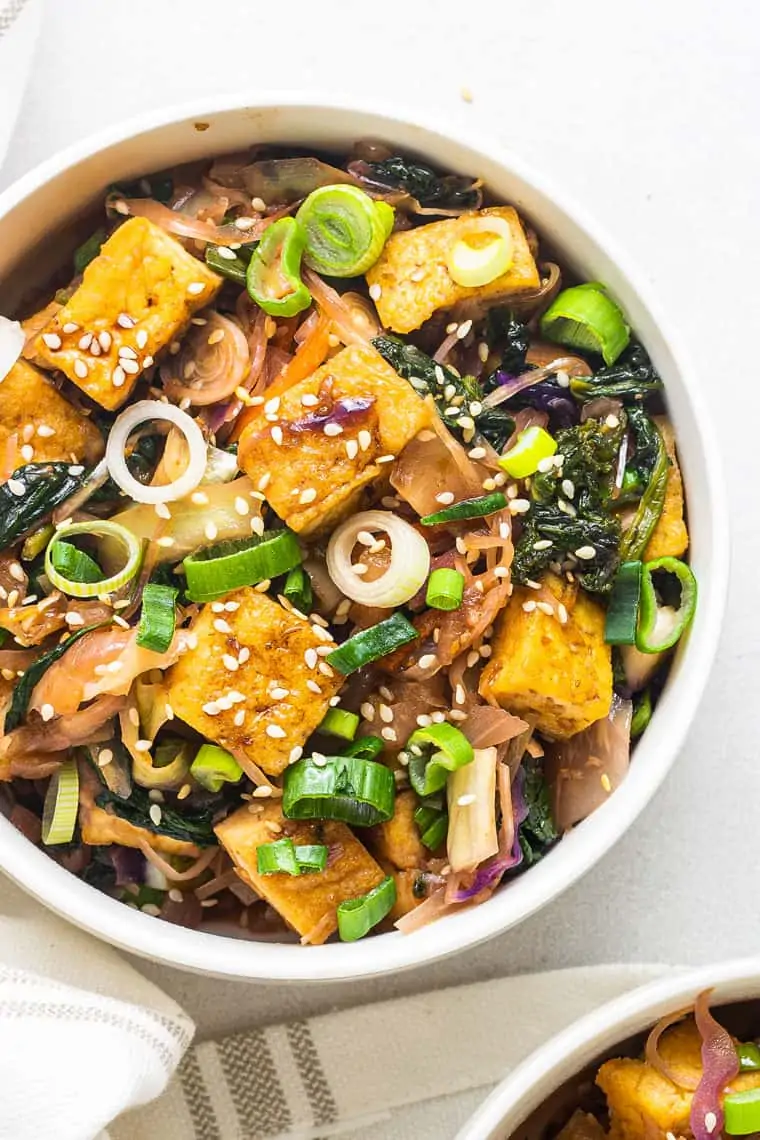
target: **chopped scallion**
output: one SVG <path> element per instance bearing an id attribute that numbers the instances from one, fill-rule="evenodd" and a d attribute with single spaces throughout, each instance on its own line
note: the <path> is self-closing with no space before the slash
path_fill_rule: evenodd
<path id="1" fill-rule="evenodd" d="M 438 568 L 432 572 L 428 581 L 426 595 L 426 604 L 433 608 L 445 611 L 450 611 L 456 609 L 461 605 L 464 591 L 464 577 L 459 571 L 447 568 Z"/>
<path id="2" fill-rule="evenodd" d="M 417 638 L 419 634 L 413 625 L 400 613 L 394 613 L 391 617 L 370 628 L 356 634 L 327 656 L 327 662 L 344 675 L 348 675 L 368 664 L 386 656 L 398 648 Z"/>
<path id="3" fill-rule="evenodd" d="M 331 819 L 347 823 L 352 826 L 369 826 L 392 819 L 395 799 L 395 782 L 392 771 L 384 765 L 358 757 L 339 756 L 314 759 L 307 757 L 289 766 L 283 774 L 283 790 L 282 809 L 285 816 L 292 819 Z"/>
<path id="4" fill-rule="evenodd" d="M 354 941 L 363 937 L 374 927 L 385 918 L 394 906 L 396 899 L 395 881 L 391 875 L 384 877 L 380 884 L 362 896 L 342 902 L 337 906 L 338 934 L 342 941 Z"/>
<path id="5" fill-rule="evenodd" d="M 295 535 L 288 529 L 265 531 L 262 536 L 239 540 L 227 540 L 197 551 L 185 558 L 183 564 L 187 580 L 187 594 L 191 601 L 205 602 L 212 601 L 235 589 L 279 576 L 301 563 L 301 552 Z"/>
<path id="6" fill-rule="evenodd" d="M 507 504 L 506 496 L 501 492 L 494 492 L 487 495 L 461 501 L 432 514 L 420 518 L 421 525 L 432 526 L 479 517 L 484 517 L 497 512 L 505 508 Z"/>
<path id="7" fill-rule="evenodd" d="M 557 441 L 544 429 L 536 424 L 520 432 L 514 445 L 499 460 L 499 466 L 514 479 L 523 479 L 535 473 L 542 462 L 555 454 L 557 450 Z"/>
<path id="8" fill-rule="evenodd" d="M 51 776 L 44 801 L 42 827 L 42 841 L 46 846 L 69 843 L 73 837 L 77 819 L 79 803 L 79 778 L 76 760 L 72 758 L 64 761 L 59 769 Z"/>
<path id="9" fill-rule="evenodd" d="M 142 598 L 142 611 L 137 633 L 137 645 L 157 653 L 164 653 L 168 651 L 174 637 L 176 618 L 175 601 L 178 592 L 175 588 L 161 584 L 149 582 L 144 586 Z"/>
<path id="10" fill-rule="evenodd" d="M 241 767 L 232 755 L 220 747 L 208 743 L 201 746 L 190 767 L 190 774 L 195 781 L 207 790 L 213 793 L 219 793 L 224 783 L 238 783 L 244 774 Z"/>
<path id="11" fill-rule="evenodd" d="M 419 796 L 426 797 L 439 791 L 446 785 L 448 774 L 472 762 L 474 751 L 471 744 L 460 730 L 447 723 L 440 723 L 416 730 L 407 741 L 406 750 L 410 755 L 408 771 L 411 784 Z"/>
<path id="12" fill-rule="evenodd" d="M 639 561 L 623 562 L 619 567 L 613 585 L 605 621 L 605 643 L 616 645 L 635 645 L 639 610 L 642 575 L 642 563 Z"/>
<path id="13" fill-rule="evenodd" d="M 587 283 L 562 290 L 540 319 L 540 327 L 542 335 L 550 341 L 576 349 L 601 354 L 607 365 L 612 365 L 630 341 L 630 331 L 622 311 L 607 293 L 603 286 L 596 283 Z"/>
<path id="14" fill-rule="evenodd" d="M 348 741 L 352 741 L 356 733 L 360 720 L 358 715 L 347 710 L 336 708 L 329 708 L 318 728 L 319 732 L 337 737 Z"/>

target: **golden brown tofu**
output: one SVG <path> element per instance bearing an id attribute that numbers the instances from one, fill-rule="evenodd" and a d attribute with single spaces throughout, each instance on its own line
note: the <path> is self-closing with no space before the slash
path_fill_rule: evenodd
<path id="1" fill-rule="evenodd" d="M 461 302 L 471 300 L 507 299 L 540 286 L 539 274 L 517 212 L 511 206 L 499 206 L 395 233 L 390 236 L 379 259 L 366 274 L 368 285 L 379 288 L 380 294 L 375 303 L 383 326 L 405 334 L 418 328 L 439 310 L 446 310 Z M 489 216 L 503 218 L 510 227 L 514 248 L 513 262 L 507 271 L 487 285 L 473 288 L 459 285 L 451 278 L 447 265 L 448 252 L 466 233 L 472 218 Z"/>
<path id="2" fill-rule="evenodd" d="M 693 1093 L 676 1086 L 645 1061 L 624 1058 L 609 1061 L 602 1065 L 597 1076 L 597 1083 L 606 1095 L 610 1113 L 610 1140 L 656 1140 L 658 1134 L 665 1140 L 666 1134 L 692 1137 L 689 1118 Z M 701 1039 L 694 1022 L 690 1019 L 665 1032 L 660 1040 L 659 1052 L 663 1060 L 677 1077 L 683 1076 L 691 1082 L 697 1082 L 702 1075 Z M 733 1093 L 760 1086 L 760 1073 L 747 1072 L 739 1075 L 728 1087 Z"/>
<path id="3" fill-rule="evenodd" d="M 427 852 L 421 841 L 418 827 L 413 818 L 418 802 L 417 796 L 410 789 L 396 796 L 393 818 L 370 829 L 369 843 L 380 859 L 390 863 L 398 870 L 408 870 L 421 867 L 426 860 Z"/>
<path id="4" fill-rule="evenodd" d="M 277 802 L 270 801 L 265 804 L 253 804 L 239 809 L 215 828 L 218 839 L 230 855 L 242 880 L 271 905 L 294 930 L 316 942 L 324 942 L 337 928 L 337 907 L 339 903 L 363 895 L 381 882 L 385 874 L 346 824 L 329 821 L 294 821 L 285 819 Z M 286 873 L 259 875 L 257 867 L 257 850 L 259 846 L 289 836 L 296 845 L 326 844 L 330 852 L 326 871 L 292 876 Z"/>
<path id="5" fill-rule="evenodd" d="M 278 775 L 287 767 L 292 750 L 300 746 L 317 727 L 344 680 L 317 656 L 316 649 L 332 643 L 316 636 L 308 621 L 293 614 L 249 586 L 226 596 L 225 601 L 238 607 L 233 611 L 215 612 L 215 603 L 205 605 L 192 627 L 197 639 L 196 647 L 187 651 L 166 675 L 168 698 L 176 715 L 209 739 L 228 749 L 241 751 L 269 775 Z"/>
<path id="6" fill-rule="evenodd" d="M 172 855 L 197 858 L 202 852 L 194 843 L 159 834 L 137 826 L 110 813 L 95 803 L 93 789 L 86 784 L 81 787 L 80 796 L 79 821 L 82 840 L 85 844 L 95 846 L 116 844 L 139 849 L 141 842 L 147 842 L 152 849 L 166 855 Z"/>
<path id="7" fill-rule="evenodd" d="M 575 1111 L 570 1119 L 558 1134 L 557 1140 L 604 1140 L 606 1134 L 599 1120 L 590 1113 L 585 1113 L 579 1109 Z"/>
<path id="8" fill-rule="evenodd" d="M 257 417 L 242 434 L 238 461 L 256 485 L 262 486 L 274 510 L 295 531 L 308 536 L 330 528 L 354 509 L 363 488 L 388 470 L 389 461 L 378 464 L 378 459 L 398 455 L 409 441 L 430 422 L 431 411 L 411 387 L 370 347 L 347 347 L 307 378 L 281 394 L 275 411 Z M 342 428 L 339 434 L 324 434 L 328 419 Z"/>
<path id="9" fill-rule="evenodd" d="M 32 365 L 20 359 L 0 383 L 0 449 L 5 449 L 11 436 L 17 436 L 16 447 L 19 465 L 28 462 L 40 463 L 54 461 L 83 462 L 94 465 L 103 454 L 104 445 L 101 433 L 93 422 L 78 410 L 59 392 L 45 375 Z"/>
<path id="10" fill-rule="evenodd" d="M 163 348 L 180 335 L 194 313 L 211 302 L 223 280 L 185 250 L 175 239 L 144 218 L 131 218 L 120 226 L 104 244 L 98 256 L 85 269 L 82 283 L 64 307 L 54 314 L 29 347 L 35 358 L 50 368 L 59 369 L 85 393 L 108 410 L 120 407 L 128 398 L 140 376 Z"/>
<path id="11" fill-rule="evenodd" d="M 612 696 L 611 648 L 604 641 L 605 614 L 602 607 L 576 586 L 549 574 L 543 583 L 566 608 L 568 616 L 566 624 L 536 608 L 527 613 L 523 608 L 524 602 L 535 600 L 535 591 L 517 587 L 498 621 L 491 659 L 481 675 L 479 691 L 486 699 L 494 699 L 504 708 L 527 718 L 546 736 L 561 739 L 574 735 L 608 714 Z"/>
<path id="12" fill-rule="evenodd" d="M 393 875 L 396 886 L 396 900 L 390 914 L 390 918 L 395 921 L 412 911 L 426 899 L 426 889 L 424 885 L 424 873 L 413 869 L 399 871 L 391 869 L 389 873 Z"/>
<path id="13" fill-rule="evenodd" d="M 674 431 L 666 417 L 655 417 L 664 439 L 666 448 L 671 464 L 668 471 L 663 509 L 642 557 L 647 562 L 667 556 L 680 558 L 688 548 L 689 538 L 684 518 L 684 505 L 683 482 L 677 458 Z"/>

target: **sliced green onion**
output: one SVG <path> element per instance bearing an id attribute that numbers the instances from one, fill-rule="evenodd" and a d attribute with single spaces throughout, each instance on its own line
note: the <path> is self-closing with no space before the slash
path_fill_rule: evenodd
<path id="1" fill-rule="evenodd" d="M 319 844 L 317 845 L 301 845 L 295 846 L 295 854 L 299 867 L 302 871 L 319 872 L 324 871 L 327 865 L 328 853 L 328 849 L 326 845 Z"/>
<path id="2" fill-rule="evenodd" d="M 507 504 L 506 496 L 501 492 L 494 492 L 487 495 L 461 501 L 433 514 L 425 516 L 420 519 L 421 524 L 425 526 L 433 526 L 455 521 L 487 516 L 505 508 Z"/>
<path id="3" fill-rule="evenodd" d="M 246 287 L 251 298 L 270 316 L 291 317 L 307 308 L 311 303 L 311 294 L 301 278 L 301 261 L 308 235 L 295 217 L 284 217 L 268 226 L 252 256 L 246 273 Z"/>
<path id="4" fill-rule="evenodd" d="M 725 1095 L 723 1099 L 724 1123 L 725 1131 L 730 1135 L 741 1136 L 750 1134 L 760 1130 L 760 1088 L 755 1088 L 736 1093 Z"/>
<path id="5" fill-rule="evenodd" d="M 499 459 L 499 466 L 514 479 L 523 479 L 535 473 L 542 462 L 555 454 L 557 450 L 557 442 L 544 428 L 534 425 L 520 432 L 514 446 Z"/>
<path id="6" fill-rule="evenodd" d="M 459 229 L 460 236 L 451 249 L 447 257 L 447 266 L 450 277 L 458 284 L 467 288 L 481 287 L 494 281 L 508 270 L 514 260 L 514 241 L 509 223 L 502 217 L 485 215 L 467 220 L 465 232 Z M 491 240 L 475 245 L 467 238 L 475 233 L 484 235 Z"/>
<path id="7" fill-rule="evenodd" d="M 47 846 L 72 842 L 77 819 L 79 802 L 79 778 L 77 764 L 74 759 L 67 759 L 51 777 L 47 790 L 44 803 L 42 826 L 42 841 Z"/>
<path id="8" fill-rule="evenodd" d="M 426 596 L 426 604 L 433 608 L 445 611 L 451 611 L 457 609 L 461 604 L 464 591 L 464 577 L 459 571 L 446 568 L 439 568 L 432 572 L 428 581 Z"/>
<path id="9" fill-rule="evenodd" d="M 236 783 L 243 777 L 243 770 L 232 755 L 220 747 L 210 744 L 203 744 L 199 750 L 190 767 L 190 774 L 194 780 L 207 790 L 213 793 L 219 793 L 224 783 Z"/>
<path id="10" fill-rule="evenodd" d="M 283 838 L 278 840 L 262 844 L 257 849 L 257 870 L 259 874 L 266 875 L 283 873 L 293 876 L 300 876 L 301 870 L 296 855 L 296 850 L 291 838 Z"/>
<path id="11" fill-rule="evenodd" d="M 649 725 L 653 712 L 653 707 L 650 689 L 647 688 L 635 698 L 630 731 L 632 740 L 638 738 Z"/>
<path id="12" fill-rule="evenodd" d="M 142 559 L 142 542 L 130 531 L 116 522 L 93 520 L 72 524 L 58 530 L 48 545 L 45 556 L 45 572 L 53 586 L 69 596 L 81 598 L 101 596 L 115 592 L 131 580 L 138 572 Z M 55 547 L 65 535 L 67 539 L 77 534 L 115 539 L 124 550 L 125 564 L 119 572 L 110 577 L 102 578 L 96 582 L 83 582 L 72 579 L 59 572 L 55 565 Z"/>
<path id="13" fill-rule="evenodd" d="M 29 535 L 23 542 L 21 553 L 21 560 L 27 562 L 31 562 L 44 550 L 55 533 L 55 528 L 52 524 L 48 524 L 41 527 Z"/>
<path id="14" fill-rule="evenodd" d="M 326 661 L 344 675 L 349 675 L 364 666 L 389 654 L 401 646 L 419 637 L 418 631 L 401 613 L 394 613 L 391 617 L 370 628 L 356 634 L 327 656 Z"/>
<path id="15" fill-rule="evenodd" d="M 740 1070 L 744 1072 L 760 1070 L 760 1048 L 753 1042 L 747 1043 L 740 1043 L 736 1046 L 740 1064 Z"/>
<path id="16" fill-rule="evenodd" d="M 426 797 L 442 789 L 446 784 L 448 774 L 472 762 L 474 755 L 473 747 L 461 731 L 448 723 L 440 723 L 416 730 L 409 739 L 405 750 L 410 753 L 408 769 L 410 782 L 419 796 Z"/>
<path id="17" fill-rule="evenodd" d="M 51 561 L 56 571 L 70 581 L 78 583 L 90 583 L 101 582 L 104 577 L 103 571 L 96 561 L 73 545 L 59 539 L 52 544 Z"/>
<path id="18" fill-rule="evenodd" d="M 639 611 L 642 574 L 642 564 L 639 560 L 620 564 L 614 581 L 605 622 L 605 643 L 617 645 L 635 645 Z"/>
<path id="19" fill-rule="evenodd" d="M 308 614 L 312 608 L 313 596 L 310 577 L 300 564 L 289 571 L 283 590 L 283 595 L 298 609 L 303 613 Z"/>
<path id="20" fill-rule="evenodd" d="M 630 341 L 630 331 L 622 311 L 598 283 L 587 283 L 561 291 L 540 319 L 541 332 L 545 338 L 553 342 L 573 348 L 601 354 L 607 365 L 612 365 Z"/>
<path id="21" fill-rule="evenodd" d="M 396 903 L 396 890 L 395 881 L 392 876 L 386 876 L 380 884 L 362 896 L 342 902 L 337 907 L 338 932 L 341 941 L 354 941 L 363 937 L 374 927 L 386 917 Z"/>
<path id="22" fill-rule="evenodd" d="M 414 818 L 420 832 L 421 842 L 430 850 L 435 851 L 444 841 L 447 835 L 449 819 L 446 812 L 427 805 L 427 800 L 414 811 Z"/>
<path id="23" fill-rule="evenodd" d="M 296 218 L 306 232 L 306 248 L 303 260 L 318 273 L 334 277 L 353 277 L 363 274 L 377 261 L 394 224 L 394 210 L 387 203 L 374 201 L 357 186 L 342 184 L 319 187 L 308 195 L 296 214 Z"/>
<path id="24" fill-rule="evenodd" d="M 150 582 L 144 586 L 142 598 L 142 611 L 136 638 L 137 646 L 159 653 L 167 652 L 174 636 L 176 619 L 175 601 L 177 596 L 177 588 Z"/>
<path id="25" fill-rule="evenodd" d="M 265 531 L 263 535 L 239 540 L 226 540 L 188 555 L 183 562 L 187 583 L 187 595 L 190 600 L 198 602 L 212 601 L 235 589 L 277 577 L 301 563 L 301 553 L 296 537 L 288 528 L 276 531 Z"/>
<path id="26" fill-rule="evenodd" d="M 142 787 L 150 789 L 169 789 L 177 787 L 184 782 L 190 767 L 192 747 L 189 741 L 176 737 L 163 742 L 156 748 L 154 757 L 148 752 L 132 752 L 132 774 L 134 781 Z"/>
<path id="27" fill-rule="evenodd" d="M 106 240 L 106 232 L 103 228 L 99 228 L 83 243 L 75 250 L 73 257 L 74 270 L 77 275 L 82 274 L 84 270 L 98 255 L 102 246 Z"/>
<path id="28" fill-rule="evenodd" d="M 226 254 L 220 253 L 220 246 L 207 245 L 205 253 L 205 260 L 207 265 L 217 273 L 242 286 L 246 286 L 246 278 L 250 256 L 246 257 L 243 250 L 233 251 L 224 246 Z"/>
<path id="29" fill-rule="evenodd" d="M 664 557 L 643 565 L 639 622 L 636 637 L 636 647 L 640 652 L 654 654 L 668 649 L 675 645 L 693 619 L 697 601 L 697 585 L 696 578 L 687 564 L 676 558 Z M 679 595 L 677 607 L 669 602 L 676 600 L 675 594 Z M 669 601 L 660 600 L 666 590 Z M 655 574 L 658 578 L 655 586 Z"/>
<path id="30" fill-rule="evenodd" d="M 351 742 L 355 736 L 360 720 L 358 715 L 350 711 L 338 708 L 330 708 L 325 715 L 317 731 L 337 737 Z"/>
<path id="31" fill-rule="evenodd" d="M 385 747 L 384 741 L 379 737 L 372 735 L 368 735 L 360 738 L 344 749 L 342 755 L 357 757 L 368 760 L 372 760 L 383 752 Z"/>
<path id="32" fill-rule="evenodd" d="M 335 757 L 319 758 L 319 762 L 307 757 L 289 766 L 283 774 L 283 790 L 282 809 L 285 816 L 292 819 L 328 819 L 341 821 L 353 826 L 369 826 L 389 820 L 393 815 L 395 799 L 395 780 L 392 771 L 384 765 L 357 757 Z"/>

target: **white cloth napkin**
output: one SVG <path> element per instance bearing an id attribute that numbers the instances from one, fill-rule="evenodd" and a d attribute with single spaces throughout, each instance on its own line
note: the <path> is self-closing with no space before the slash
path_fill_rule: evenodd
<path id="1" fill-rule="evenodd" d="M 47 912 L 0 876 L 0 1140 L 95 1140 L 256 1140 L 269 1137 L 324 1138 L 341 1134 L 349 1140 L 443 1140 L 452 1136 L 500 1077 L 539 1044 L 591 1008 L 664 972 L 664 966 L 615 966 L 587 968 L 494 980 L 246 1032 L 188 1048 L 195 1028 L 181 1009 L 112 950 Z"/>
<path id="2" fill-rule="evenodd" d="M 0 0 L 0 164 L 2 163 L 22 99 L 41 19 L 42 0 Z"/>

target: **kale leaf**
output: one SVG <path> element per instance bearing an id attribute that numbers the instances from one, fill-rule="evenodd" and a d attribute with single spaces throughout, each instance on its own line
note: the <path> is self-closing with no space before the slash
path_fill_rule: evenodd
<path id="1" fill-rule="evenodd" d="M 523 854 L 523 866 L 529 866 L 541 859 L 559 836 L 551 812 L 548 787 L 540 767 L 534 763 L 524 765 L 525 777 L 523 791 L 528 809 L 528 815 L 520 826 L 518 838 Z"/>
<path id="2" fill-rule="evenodd" d="M 486 339 L 491 348 L 501 351 L 501 363 L 482 382 L 484 392 L 489 393 L 497 389 L 512 378 L 532 368 L 527 362 L 527 355 L 530 345 L 530 334 L 528 328 L 509 309 L 497 308 L 489 311 L 488 315 Z M 550 427 L 554 430 L 576 424 L 579 418 L 579 405 L 567 388 L 560 385 L 555 378 L 549 377 L 515 394 L 509 401 L 508 412 L 514 412 L 527 408 L 532 408 L 546 412 L 550 418 Z"/>
<path id="3" fill-rule="evenodd" d="M 523 530 L 516 545 L 512 572 L 517 583 L 535 579 L 552 563 L 562 562 L 566 556 L 585 546 L 593 547 L 594 557 L 580 560 L 576 572 L 581 585 L 590 592 L 604 594 L 610 590 L 619 561 L 621 533 L 619 520 L 607 510 L 613 486 L 618 450 L 626 427 L 623 416 L 617 426 L 611 427 L 604 421 L 591 418 L 576 427 L 557 432 L 558 455 L 563 455 L 562 466 L 534 476 L 531 483 L 531 509 L 523 518 Z M 572 501 L 566 492 L 567 482 L 572 483 Z M 549 547 L 541 548 L 545 541 L 552 543 Z"/>
<path id="4" fill-rule="evenodd" d="M 639 342 L 632 342 L 621 355 L 614 364 L 603 368 L 590 377 L 571 377 L 570 389 L 574 396 L 583 401 L 604 397 L 618 398 L 624 402 L 641 401 L 653 393 L 662 390 L 663 383 L 653 365 L 645 348 Z"/>
<path id="5" fill-rule="evenodd" d="M 427 165 L 409 160 L 397 155 L 379 162 L 353 162 L 348 169 L 364 181 L 378 188 L 402 191 L 415 199 L 420 206 L 445 210 L 466 210 L 478 208 L 481 201 L 481 195 L 472 178 L 456 175 L 440 175 Z"/>
<path id="6" fill-rule="evenodd" d="M 14 688 L 10 706 L 6 715 L 4 730 L 6 734 L 16 728 L 24 718 L 33 689 L 47 669 L 59 659 L 71 646 L 78 639 L 91 631 L 100 627 L 96 625 L 83 628 L 72 635 L 36 660 L 33 664 L 28 667 Z"/>
<path id="7" fill-rule="evenodd" d="M 159 823 L 155 823 L 150 815 L 150 810 L 153 805 L 146 790 L 135 785 L 130 796 L 125 800 L 105 787 L 97 797 L 96 803 L 102 807 L 110 806 L 115 815 L 140 828 L 179 840 L 194 843 L 200 847 L 209 847 L 217 844 L 212 825 L 212 815 L 211 811 L 180 812 L 166 804 L 161 804 L 161 817 Z"/>
<path id="8" fill-rule="evenodd" d="M 527 326 L 514 315 L 511 310 L 504 308 L 494 308 L 488 310 L 486 340 L 491 349 L 497 348 L 501 353 L 501 362 L 497 371 L 514 376 L 519 375 L 526 370 L 526 358 L 530 345 L 530 335 Z M 498 386 L 499 381 L 493 381 L 496 373 L 492 373 L 484 385 L 484 389 L 489 391 Z"/>
<path id="9" fill-rule="evenodd" d="M 499 452 L 515 427 L 512 417 L 501 408 L 482 408 L 476 415 L 472 414 L 472 404 L 481 404 L 483 393 L 477 380 L 471 376 L 460 377 L 453 369 L 437 363 L 418 348 L 392 336 L 380 336 L 373 339 L 372 344 L 388 363 L 421 395 L 432 394 L 442 420 L 453 435 L 461 440 L 465 429 L 457 422 L 465 415 L 473 421 L 476 430 Z M 448 412 L 454 405 L 453 401 L 458 401 L 456 413 Z M 455 394 L 449 398 L 445 393 L 455 388 Z"/>
<path id="10" fill-rule="evenodd" d="M 84 468 L 73 467 L 78 474 L 71 474 L 72 465 L 68 463 L 52 462 L 27 464 L 17 469 L 9 480 L 0 486 L 0 549 L 4 549 L 17 539 L 25 534 L 82 486 L 88 476 Z M 24 489 L 22 494 L 15 494 L 11 489 L 11 485 Z"/>

